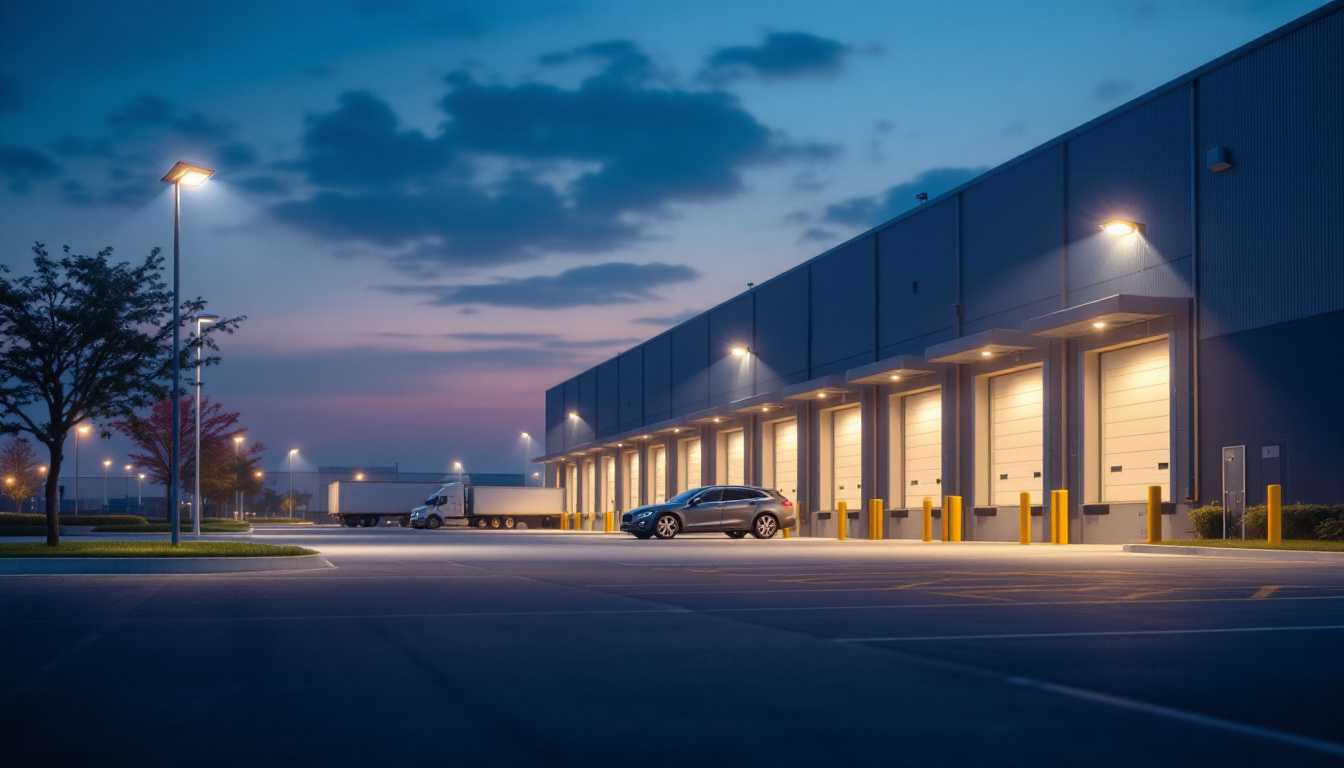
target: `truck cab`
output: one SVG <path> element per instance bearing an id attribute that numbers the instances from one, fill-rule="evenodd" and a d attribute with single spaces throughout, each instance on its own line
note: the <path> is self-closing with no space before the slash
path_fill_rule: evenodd
<path id="1" fill-rule="evenodd" d="M 410 519 L 412 527 L 435 529 L 440 528 L 447 519 L 462 518 L 465 514 L 465 502 L 464 485 L 459 482 L 453 482 L 440 488 L 425 499 L 425 504 L 412 510 Z"/>

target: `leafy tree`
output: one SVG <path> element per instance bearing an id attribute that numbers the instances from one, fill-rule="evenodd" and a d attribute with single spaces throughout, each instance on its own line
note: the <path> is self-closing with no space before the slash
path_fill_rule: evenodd
<path id="1" fill-rule="evenodd" d="M 36 454 L 29 441 L 23 438 L 11 437 L 0 448 L 0 477 L 3 477 L 3 492 L 5 496 L 15 501 L 21 513 L 23 501 L 34 496 L 41 483 L 40 472 Z"/>
<path id="2" fill-rule="evenodd" d="M 312 493 L 294 491 L 292 497 L 288 490 L 283 493 L 277 493 L 274 489 L 264 488 L 253 504 L 254 510 L 267 515 L 273 515 L 278 512 L 290 515 L 297 509 L 301 507 L 306 508 L 311 499 Z"/>
<path id="3" fill-rule="evenodd" d="M 28 433 L 47 448 L 50 455 L 45 486 L 47 545 L 59 544 L 58 480 L 63 460 L 62 448 L 69 430 L 83 421 L 103 422 L 128 417 L 135 411 L 170 395 L 173 366 L 191 370 L 197 364 L 191 352 L 198 346 L 218 350 L 210 334 L 232 333 L 244 317 L 226 319 L 208 326 L 202 337 L 185 344 L 177 361 L 172 358 L 172 294 L 163 277 L 163 259 L 156 248 L 138 265 L 110 262 L 110 246 L 94 256 L 72 254 L 67 246 L 62 257 L 52 258 L 41 243 L 35 244 L 31 273 L 10 279 L 10 268 L 0 263 L 0 433 Z M 188 327 L 207 304 L 201 297 L 181 302 L 181 324 Z M 217 364 L 218 356 L 209 356 L 202 364 Z"/>

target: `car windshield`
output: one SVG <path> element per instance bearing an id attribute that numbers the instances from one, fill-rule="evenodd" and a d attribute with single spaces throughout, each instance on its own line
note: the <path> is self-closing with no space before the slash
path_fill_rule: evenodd
<path id="1" fill-rule="evenodd" d="M 697 494 L 706 489 L 703 487 L 698 487 L 684 491 L 668 500 L 667 503 L 672 504 L 684 504 Z"/>

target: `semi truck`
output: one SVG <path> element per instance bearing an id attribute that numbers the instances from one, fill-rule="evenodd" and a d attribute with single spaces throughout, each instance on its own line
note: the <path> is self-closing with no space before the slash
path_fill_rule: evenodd
<path id="1" fill-rule="evenodd" d="M 328 514 L 338 522 L 348 527 L 374 527 L 385 521 L 395 521 L 403 527 L 411 525 L 411 507 L 421 502 L 426 496 L 442 486 L 440 482 L 360 481 L 335 481 L 328 486 Z"/>
<path id="2" fill-rule="evenodd" d="M 440 488 L 424 500 L 424 505 L 416 508 L 410 513 L 410 525 L 416 528 L 437 529 L 450 520 L 465 520 L 470 527 L 502 529 L 514 529 L 521 524 L 529 528 L 557 527 L 562 508 L 562 489 L 536 487 L 478 486 L 455 482 Z"/>

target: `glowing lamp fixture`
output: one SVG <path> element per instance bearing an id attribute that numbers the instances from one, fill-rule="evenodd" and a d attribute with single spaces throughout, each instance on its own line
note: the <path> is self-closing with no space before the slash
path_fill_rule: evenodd
<path id="1" fill-rule="evenodd" d="M 578 412 L 570 412 L 568 415 L 570 419 L 574 419 L 578 420 L 579 416 Z"/>
<path id="2" fill-rule="evenodd" d="M 900 380 L 900 376 L 898 375 L 893 375 L 889 378 L 894 381 L 898 381 Z"/>
<path id="3" fill-rule="evenodd" d="M 713 418 L 713 420 L 714 423 L 718 423 L 720 422 L 720 418 L 718 417 Z"/>
<path id="4" fill-rule="evenodd" d="M 824 392 L 820 392 L 817 396 L 818 399 L 825 399 L 826 397 L 826 393 Z"/>
<path id="5" fill-rule="evenodd" d="M 106 468 L 110 468 L 111 464 L 112 466 L 112 461 L 109 459 L 103 461 L 103 466 Z"/>
<path id="6" fill-rule="evenodd" d="M 679 428 L 675 428 L 673 431 L 674 434 L 681 432 Z"/>
<path id="7" fill-rule="evenodd" d="M 981 355 L 984 357 L 988 357 L 992 356 L 992 352 L 988 350 L 984 350 L 986 351 L 982 351 Z"/>
<path id="8" fill-rule="evenodd" d="M 139 480 L 142 480 L 146 478 L 146 475 L 143 473 L 139 473 L 137 476 Z M 259 472 L 258 475 L 260 474 Z"/>
<path id="9" fill-rule="evenodd" d="M 1094 322 L 1092 327 L 1099 329 L 1104 328 L 1106 324 L 1103 322 Z"/>
<path id="10" fill-rule="evenodd" d="M 355 480 L 358 481 L 363 481 L 365 476 L 363 472 L 357 472 L 355 475 Z"/>
<path id="11" fill-rule="evenodd" d="M 1116 236 L 1121 236 L 1128 235 L 1139 230 L 1140 225 L 1133 221 L 1122 219 L 1112 219 L 1102 224 L 1101 228 L 1108 234 Z"/>
<path id="12" fill-rule="evenodd" d="M 201 165 L 178 161 L 162 179 L 163 182 L 195 187 L 203 184 L 214 174 L 215 170 Z"/>
<path id="13" fill-rule="evenodd" d="M 741 346 L 733 346 L 730 351 L 733 356 L 737 356 L 739 357 L 748 355 L 750 351 L 747 347 Z"/>
<path id="14" fill-rule="evenodd" d="M 82 425 L 77 428 L 77 432 L 80 434 L 86 434 L 90 431 L 90 427 L 87 425 Z"/>

